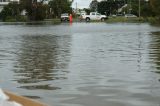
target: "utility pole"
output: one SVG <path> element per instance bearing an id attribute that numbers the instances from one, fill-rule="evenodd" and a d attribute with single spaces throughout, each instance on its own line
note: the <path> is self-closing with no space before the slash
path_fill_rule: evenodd
<path id="1" fill-rule="evenodd" d="M 131 0 L 130 1 L 130 5 L 129 14 L 131 14 L 132 8 Z"/>
<path id="2" fill-rule="evenodd" d="M 76 15 L 77 13 L 77 1 L 76 3 Z"/>
<path id="3" fill-rule="evenodd" d="M 77 5 L 77 1 L 76 3 L 76 21 L 78 21 L 77 18 L 77 12 L 78 10 Z"/>
<path id="4" fill-rule="evenodd" d="M 141 1 L 139 0 L 139 19 L 141 16 Z"/>

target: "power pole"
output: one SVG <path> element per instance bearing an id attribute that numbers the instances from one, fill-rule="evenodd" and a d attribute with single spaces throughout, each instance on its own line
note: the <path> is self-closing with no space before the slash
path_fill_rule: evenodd
<path id="1" fill-rule="evenodd" d="M 139 0 L 139 19 L 141 16 L 141 1 Z"/>
<path id="2" fill-rule="evenodd" d="M 130 3 L 129 14 L 131 14 L 132 8 L 131 0 L 130 1 Z"/>
<path id="3" fill-rule="evenodd" d="M 77 13 L 77 1 L 76 3 L 76 15 Z"/>
<path id="4" fill-rule="evenodd" d="M 77 1 L 76 3 L 76 21 L 78 21 L 77 18 L 77 12 L 78 10 L 77 5 Z"/>

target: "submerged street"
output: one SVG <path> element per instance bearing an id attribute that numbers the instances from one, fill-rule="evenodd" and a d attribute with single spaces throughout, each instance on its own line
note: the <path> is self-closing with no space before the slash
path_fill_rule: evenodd
<path id="1" fill-rule="evenodd" d="M 67 23 L 63 23 L 59 25 L 36 25 L 32 24 L 12 25 L 0 24 L 0 88 L 37 100 L 52 106 L 160 106 L 160 31 L 159 27 L 155 27 L 145 23 L 140 24 L 132 23 L 118 23 L 114 24 L 98 23 L 75 23 L 71 24 Z"/>

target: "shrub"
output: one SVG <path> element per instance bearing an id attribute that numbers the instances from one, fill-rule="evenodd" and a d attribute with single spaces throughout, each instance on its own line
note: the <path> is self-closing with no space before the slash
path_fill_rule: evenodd
<path id="1" fill-rule="evenodd" d="M 16 18 L 15 20 L 16 16 L 20 15 L 20 8 L 19 4 L 15 3 L 9 3 L 8 5 L 4 7 L 0 14 L 1 15 L 1 19 L 4 21 L 16 21 Z"/>

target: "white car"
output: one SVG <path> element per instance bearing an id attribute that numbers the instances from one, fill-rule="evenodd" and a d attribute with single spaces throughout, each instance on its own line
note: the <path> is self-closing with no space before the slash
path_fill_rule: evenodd
<path id="1" fill-rule="evenodd" d="M 65 14 L 61 14 L 61 21 L 69 21 L 69 17 L 68 13 L 63 13 Z"/>
<path id="2" fill-rule="evenodd" d="M 108 16 L 102 15 L 99 13 L 95 12 L 91 12 L 90 15 L 82 14 L 81 15 L 81 19 L 88 21 L 87 22 L 91 20 L 99 20 L 103 21 L 108 18 L 106 17 Z"/>
<path id="3" fill-rule="evenodd" d="M 125 14 L 125 17 L 128 18 L 136 18 L 137 16 L 133 14 Z"/>

